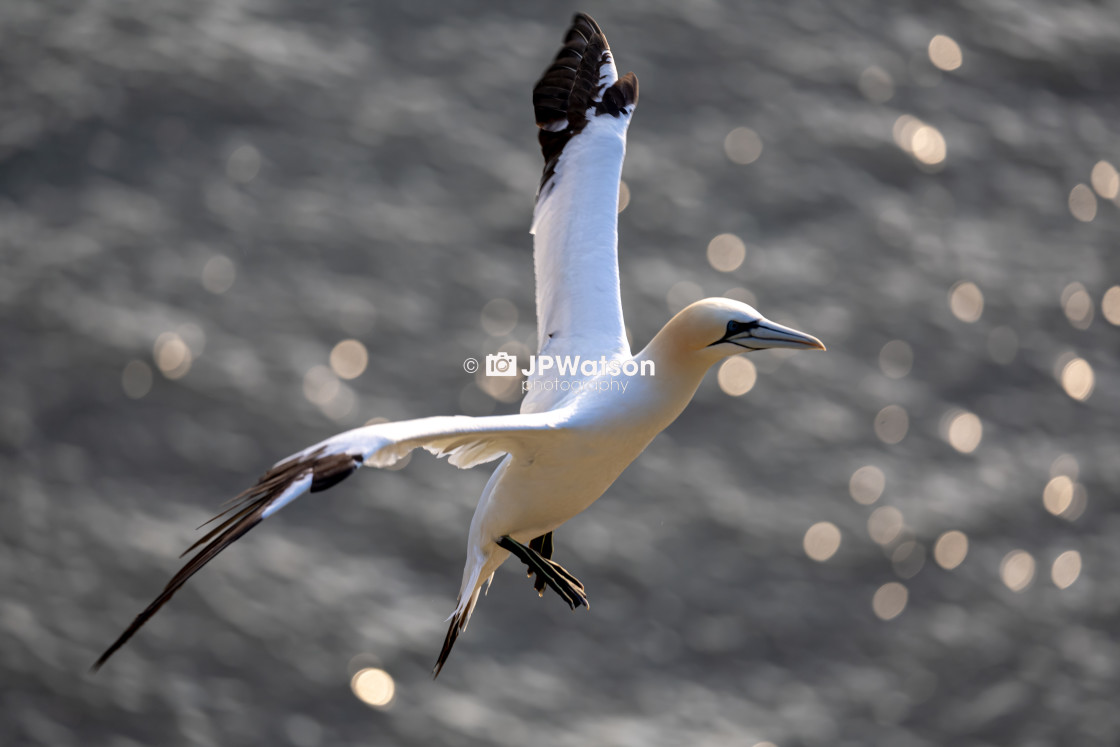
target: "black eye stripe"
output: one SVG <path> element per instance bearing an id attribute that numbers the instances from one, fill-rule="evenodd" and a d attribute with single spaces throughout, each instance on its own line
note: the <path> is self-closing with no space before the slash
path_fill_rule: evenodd
<path id="1" fill-rule="evenodd" d="M 741 333 L 755 328 L 760 324 L 757 320 L 749 322 L 742 322 L 735 320 L 728 321 L 727 330 L 727 334 L 728 336 Z"/>
<path id="2" fill-rule="evenodd" d="M 726 342 L 730 342 L 741 347 L 748 347 L 728 339 L 734 336 L 753 329 L 760 326 L 760 321 L 756 320 L 748 322 L 741 322 L 736 320 L 732 320 L 728 322 L 725 335 L 720 339 L 712 343 L 709 347 Z"/>

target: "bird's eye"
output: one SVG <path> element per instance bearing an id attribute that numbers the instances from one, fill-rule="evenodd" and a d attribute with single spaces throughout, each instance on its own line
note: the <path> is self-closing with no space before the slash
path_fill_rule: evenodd
<path id="1" fill-rule="evenodd" d="M 727 330 L 727 334 L 728 336 L 740 333 L 751 329 L 757 325 L 757 322 L 743 322 L 735 320 L 728 321 Z"/>

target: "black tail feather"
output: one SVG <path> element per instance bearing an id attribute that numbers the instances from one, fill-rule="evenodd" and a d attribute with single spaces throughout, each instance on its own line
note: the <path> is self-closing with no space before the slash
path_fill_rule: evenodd
<path id="1" fill-rule="evenodd" d="M 437 678 L 441 672 L 458 637 L 463 628 L 460 622 L 460 618 L 457 614 L 452 620 L 446 635 L 439 655 L 436 663 L 433 669 L 433 679 Z"/>
<path id="2" fill-rule="evenodd" d="M 433 679 L 438 677 L 443 668 L 460 633 L 465 630 L 478 597 L 478 589 L 474 589 L 468 602 L 461 610 L 457 610 L 453 615 L 440 652 L 433 670 Z"/>

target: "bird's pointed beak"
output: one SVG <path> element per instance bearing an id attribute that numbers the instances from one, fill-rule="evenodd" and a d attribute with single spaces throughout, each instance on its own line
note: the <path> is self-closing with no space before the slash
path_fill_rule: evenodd
<path id="1" fill-rule="evenodd" d="M 749 331 L 729 338 L 734 343 L 751 349 L 782 348 L 816 350 L 826 350 L 825 345 L 818 339 L 811 335 L 763 318 Z"/>

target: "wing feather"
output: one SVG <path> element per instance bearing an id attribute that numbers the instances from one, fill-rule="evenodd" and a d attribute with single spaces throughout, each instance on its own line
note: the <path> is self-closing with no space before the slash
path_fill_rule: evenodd
<path id="1" fill-rule="evenodd" d="M 373 425 L 339 434 L 277 463 L 252 486 L 233 498 L 225 509 L 204 525 L 223 520 L 183 552 L 184 556 L 201 547 L 171 579 L 155 600 L 144 609 L 93 665 L 95 672 L 122 646 L 199 570 L 226 548 L 276 511 L 307 492 L 316 493 L 330 488 L 363 466 L 384 467 L 394 464 L 416 448 L 423 448 L 461 468 L 467 468 L 496 459 L 508 453 L 520 458 L 531 459 L 543 442 L 564 426 L 567 415 L 563 410 L 537 415 L 516 415 L 475 418 L 463 416 L 437 417 Z"/>
<path id="2" fill-rule="evenodd" d="M 629 356 L 620 297 L 617 249 L 617 205 L 627 128 L 638 98 L 638 81 L 632 72 L 618 79 L 611 50 L 599 26 L 586 14 L 577 14 L 555 59 L 534 88 L 533 100 L 544 166 L 533 223 L 538 322 L 538 351 L 543 355 L 614 359 Z M 523 405 L 523 412 L 543 411 L 557 402 L 554 394 L 543 395 L 534 387 Z"/>

